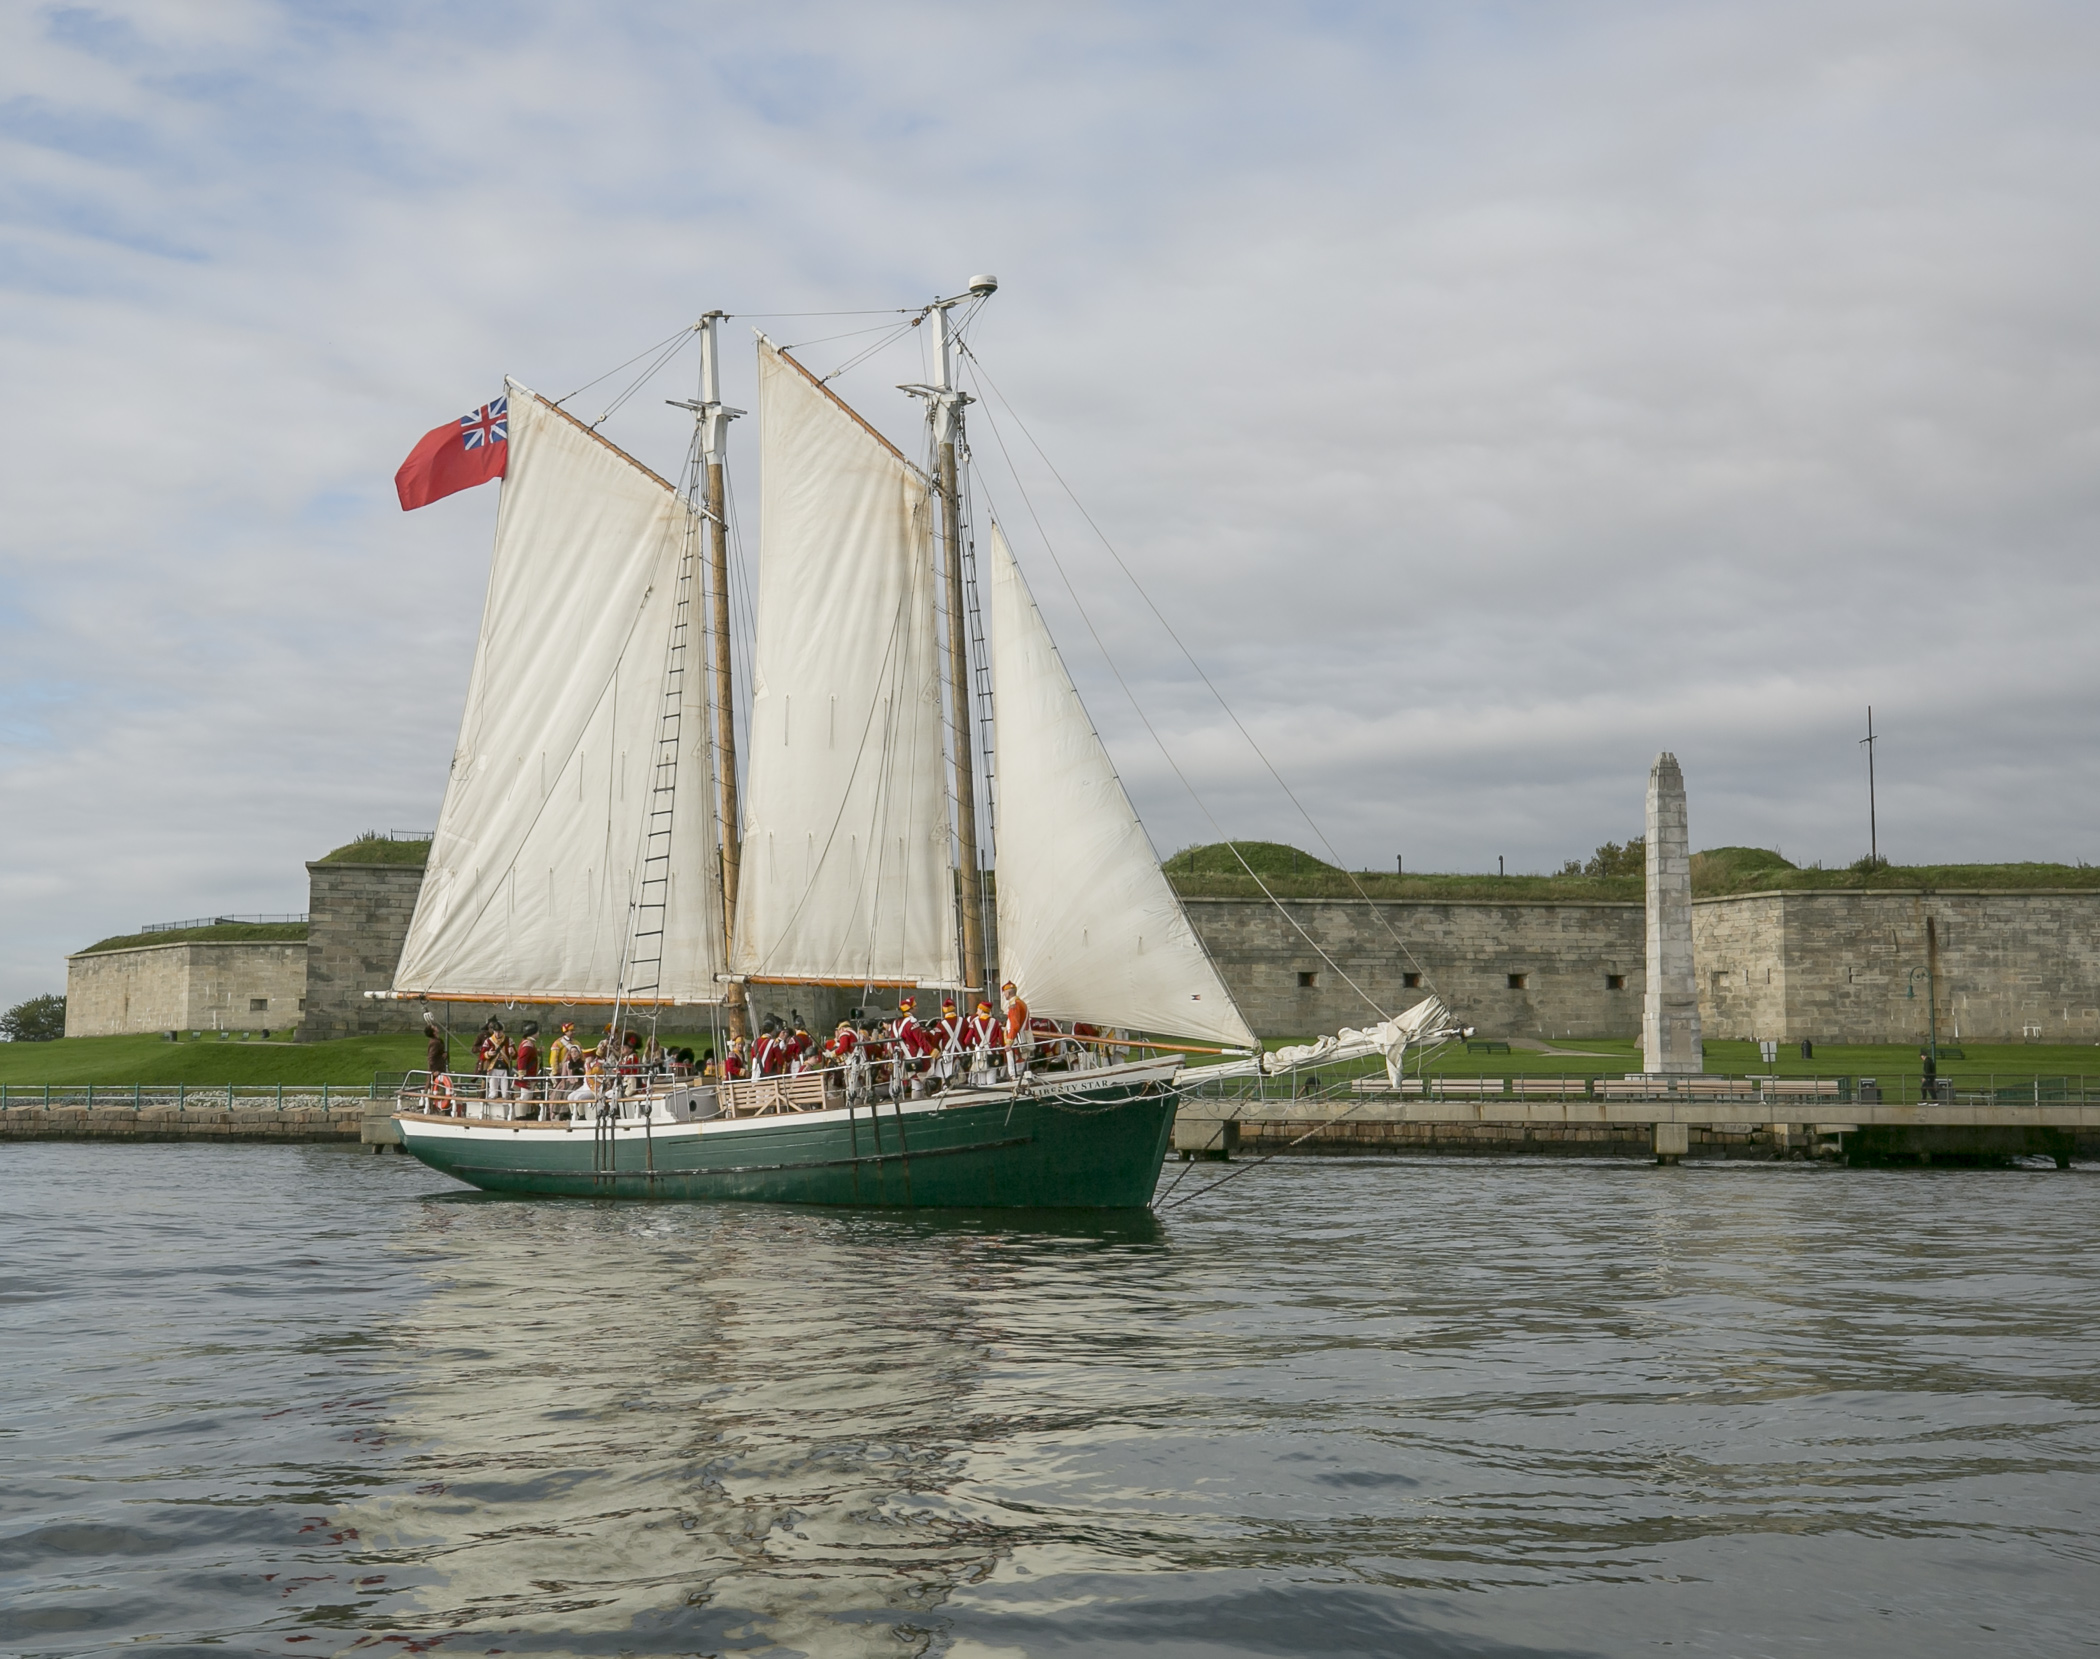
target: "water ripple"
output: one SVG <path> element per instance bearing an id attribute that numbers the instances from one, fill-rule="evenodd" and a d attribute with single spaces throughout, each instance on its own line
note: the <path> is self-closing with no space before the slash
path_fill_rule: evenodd
<path id="1" fill-rule="evenodd" d="M 1833 1172 L 1383 1159 L 1282 1161 L 1159 1220 L 927 1216 L 509 1202 L 465 1194 L 416 1165 L 327 1147 L 7 1147 L 0 1458 L 0 1644 L 27 1655 L 429 1652 L 901 1655 L 1463 1655 L 2075 1652 L 2090 1651 L 2100 1411 L 2092 1182 L 2084 1173 Z"/>

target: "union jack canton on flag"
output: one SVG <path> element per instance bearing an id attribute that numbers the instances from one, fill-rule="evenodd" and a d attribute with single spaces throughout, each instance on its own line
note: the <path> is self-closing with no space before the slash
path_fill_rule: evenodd
<path id="1" fill-rule="evenodd" d="M 478 448 L 486 443 L 507 441 L 507 394 L 460 418 L 463 446 L 469 450 Z"/>

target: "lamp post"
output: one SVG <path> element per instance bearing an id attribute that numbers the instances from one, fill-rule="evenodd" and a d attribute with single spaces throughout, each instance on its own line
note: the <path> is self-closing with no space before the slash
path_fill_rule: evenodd
<path id="1" fill-rule="evenodd" d="M 1915 977 L 1922 972 L 1926 974 L 1928 981 L 1928 1052 L 1936 1067 L 1937 1059 L 1936 1022 L 1936 998 L 1935 973 L 1929 962 L 1925 968 L 1913 967 L 1910 971 L 1906 996 L 1910 1000 L 1915 1000 Z"/>

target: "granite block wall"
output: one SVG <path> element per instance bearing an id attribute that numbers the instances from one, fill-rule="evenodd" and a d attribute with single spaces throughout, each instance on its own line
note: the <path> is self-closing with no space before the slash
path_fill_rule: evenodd
<path id="1" fill-rule="evenodd" d="M 1746 1011 L 1728 979 L 1716 985 L 1710 970 L 1756 969 L 1755 945 L 1774 978 L 1755 1017 L 1767 1023 L 1778 1013 L 1784 1029 L 1765 1024 L 1753 1034 L 1832 1041 L 1924 1043 L 1933 991 L 1941 1041 L 2100 1043 L 2100 891 L 2030 891 L 1846 892 L 1788 893 L 1701 903 L 1717 947 L 1702 960 L 1703 984 L 1713 999 L 1717 1035 L 1744 1035 L 1726 1015 Z M 1740 928 L 1744 948 L 1733 953 L 1717 942 L 1730 932 L 1729 906 L 1759 911 L 1756 929 Z"/>
<path id="2" fill-rule="evenodd" d="M 78 955 L 68 958 L 66 1036 L 99 1036 L 181 1029 L 284 1030 L 299 1024 L 306 991 L 307 945 L 294 941 L 278 942 L 188 942 Z"/>
<path id="3" fill-rule="evenodd" d="M 422 866 L 313 862 L 307 864 L 310 885 L 307 960 L 307 1010 L 297 1035 L 300 1041 L 318 1041 L 357 1035 L 419 1030 L 423 1015 L 418 1005 L 370 1000 L 363 993 L 391 987 L 424 873 Z"/>
<path id="4" fill-rule="evenodd" d="M 1706 1037 L 1721 1039 L 1785 1039 L 1790 1031 L 1785 1000 L 1790 965 L 1784 947 L 1784 895 L 1768 894 L 1693 901 L 1692 912 L 1695 969 L 1699 989 L 1701 1030 Z"/>
<path id="5" fill-rule="evenodd" d="M 1289 901 L 1283 914 L 1264 900 L 1190 898 L 1185 902 L 1193 923 L 1255 1031 L 1265 1036 L 1323 1034 L 1377 1018 L 1350 980 L 1389 1012 L 1401 1011 L 1434 990 L 1459 1016 L 1487 1035 L 1536 1037 L 1635 1036 L 1639 1030 L 1645 968 L 1644 908 L 1637 903 Z M 1331 967 L 1308 942 L 1308 934 L 1335 962 Z"/>

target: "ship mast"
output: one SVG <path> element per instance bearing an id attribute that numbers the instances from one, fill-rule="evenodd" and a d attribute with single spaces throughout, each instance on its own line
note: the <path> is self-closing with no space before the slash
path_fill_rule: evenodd
<path id="1" fill-rule="evenodd" d="M 728 313 L 713 309 L 701 319 L 700 398 L 683 406 L 693 409 L 698 421 L 709 536 L 710 633 L 713 675 L 715 773 L 717 781 L 717 826 L 723 911 L 724 962 L 732 962 L 741 852 L 732 666 L 726 519 L 725 457 L 728 422 L 744 412 L 727 406 L 720 400 L 718 324 Z M 748 1007 L 743 983 L 733 981 L 725 988 L 730 1034 L 737 1039 L 749 1036 Z"/>
<path id="2" fill-rule="evenodd" d="M 957 452 L 962 432 L 962 409 L 972 400 L 955 388 L 955 332 L 950 313 L 961 302 L 986 299 L 999 287 L 995 276 L 973 276 L 966 292 L 933 302 L 929 309 L 935 324 L 934 383 L 903 388 L 928 400 L 936 462 L 936 491 L 941 504 L 941 532 L 946 596 L 949 694 L 953 718 L 953 790 L 955 798 L 961 932 L 961 974 L 965 989 L 987 995 L 981 873 L 978 847 L 975 775 L 972 752 L 973 703 L 969 673 Z"/>

